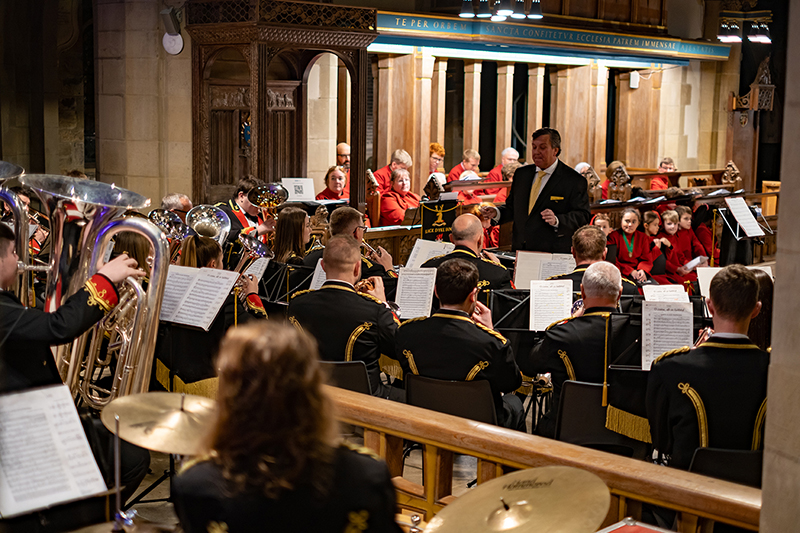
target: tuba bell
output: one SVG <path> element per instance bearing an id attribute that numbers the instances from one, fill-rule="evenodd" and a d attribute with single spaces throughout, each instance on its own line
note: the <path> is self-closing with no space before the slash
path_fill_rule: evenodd
<path id="1" fill-rule="evenodd" d="M 186 216 L 186 225 L 193 230 L 199 235 L 211 238 L 215 240 L 222 246 L 223 246 L 230 231 L 231 223 L 227 214 L 219 208 L 211 205 L 198 205 L 189 210 Z"/>
<path id="2" fill-rule="evenodd" d="M 147 220 L 135 217 L 119 217 L 128 209 L 140 209 L 149 205 L 149 199 L 133 192 L 104 183 L 62 176 L 33 174 L 21 176 L 20 182 L 35 191 L 50 218 L 51 230 L 51 249 L 48 276 L 45 292 L 45 307 L 47 311 L 54 311 L 81 288 L 87 279 L 97 271 L 112 243 L 113 237 L 120 232 L 131 231 L 140 234 L 150 242 L 153 257 L 147 291 L 133 278 L 126 279 L 119 290 L 119 302 L 113 311 L 86 333 L 71 343 L 57 347 L 56 359 L 58 372 L 75 397 L 80 396 L 91 408 L 100 409 L 117 396 L 148 391 L 157 332 L 160 308 L 166 280 L 168 263 L 167 241 L 161 230 Z M 100 388 L 93 380 L 95 372 L 99 367 L 110 363 L 114 353 L 118 357 L 111 389 Z M 104 337 L 110 339 L 105 358 L 101 354 Z"/>

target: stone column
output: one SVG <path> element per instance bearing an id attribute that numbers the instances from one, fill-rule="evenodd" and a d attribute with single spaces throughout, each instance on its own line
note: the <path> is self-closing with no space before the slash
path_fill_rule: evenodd
<path id="1" fill-rule="evenodd" d="M 501 151 L 511 145 L 512 137 L 513 97 L 514 75 L 514 63 L 498 63 L 497 72 L 497 94 L 498 92 L 496 123 L 495 163 L 499 163 L 501 159 Z M 487 169 L 490 167 L 484 164 Z"/>
<path id="2" fill-rule="evenodd" d="M 307 87 L 307 112 L 306 116 L 307 128 L 307 176 L 314 179 L 315 191 L 320 192 L 325 188 L 324 181 L 324 176 L 328 168 L 336 163 L 337 123 L 337 108 L 343 104 L 336 98 L 341 86 L 338 81 L 341 74 L 337 56 L 327 53 L 321 55 L 311 68 L 308 78 Z"/>
<path id="3" fill-rule="evenodd" d="M 338 69 L 338 111 L 336 143 L 345 142 L 349 144 L 350 140 L 350 118 L 351 114 L 350 107 L 351 79 L 346 67 L 340 61 Z"/>
<path id="4" fill-rule="evenodd" d="M 479 146 L 480 102 L 481 71 L 482 65 L 481 61 L 465 60 L 464 99 L 464 113 L 463 150 L 470 149 L 478 150 Z M 460 156 L 455 159 L 460 162 Z"/>
<path id="5" fill-rule="evenodd" d="M 528 89 L 527 112 L 527 119 L 526 160 L 530 163 L 530 149 L 531 141 L 530 136 L 536 130 L 542 127 L 543 99 L 543 90 L 545 81 L 544 76 L 544 66 L 539 64 L 530 64 L 528 67 Z"/>
<path id="6" fill-rule="evenodd" d="M 590 105 L 588 123 L 592 125 L 588 131 L 588 152 L 584 160 L 597 169 L 608 162 L 605 161 L 607 116 L 608 70 L 606 66 L 600 66 L 595 62 L 591 67 Z"/>
<path id="7" fill-rule="evenodd" d="M 800 313 L 800 260 L 800 233 L 793 230 L 797 227 L 796 214 L 790 208 L 800 202 L 800 184 L 792 177 L 800 162 L 800 152 L 792 141 L 800 127 L 800 69 L 797 62 L 800 57 L 800 10 L 797 5 L 790 5 L 789 13 L 783 133 L 784 142 L 781 163 L 781 181 L 779 223 L 776 281 L 774 302 L 772 333 L 772 351 L 769 374 L 762 495 L 760 529 L 761 533 L 779 533 L 796 530 L 800 519 L 800 508 L 797 504 L 797 495 L 800 490 L 800 390 L 800 360 L 797 356 L 797 347 L 800 343 L 800 330 L 797 326 L 797 318 Z"/>
<path id="8" fill-rule="evenodd" d="M 433 69 L 431 93 L 432 93 L 431 108 L 431 122 L 430 135 L 432 142 L 437 142 L 444 145 L 445 125 L 445 108 L 447 59 L 436 58 Z"/>
<path id="9" fill-rule="evenodd" d="M 412 107 L 413 111 L 413 146 L 410 154 L 414 163 L 411 172 L 412 181 L 411 190 L 419 194 L 428 177 L 428 165 L 429 147 L 431 140 L 432 108 L 432 79 L 434 71 L 434 57 L 423 53 L 424 48 L 418 47 L 415 52 L 414 63 L 414 102 Z"/>
<path id="10" fill-rule="evenodd" d="M 394 70 L 394 56 L 380 54 L 378 61 L 378 97 L 376 101 L 378 113 L 377 130 L 374 135 L 375 169 L 381 168 L 387 164 L 394 148 L 392 144 L 392 121 Z"/>

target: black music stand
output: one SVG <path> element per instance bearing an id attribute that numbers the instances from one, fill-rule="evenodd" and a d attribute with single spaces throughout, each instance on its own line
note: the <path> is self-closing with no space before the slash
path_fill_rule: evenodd
<path id="1" fill-rule="evenodd" d="M 729 208 L 719 207 L 717 211 L 724 222 L 722 234 L 720 240 L 720 267 L 732 264 L 740 264 L 749 265 L 753 263 L 753 242 L 763 242 L 763 236 L 775 233 L 760 211 L 750 206 L 750 212 L 764 235 L 747 236 L 744 231 L 739 221 Z"/>

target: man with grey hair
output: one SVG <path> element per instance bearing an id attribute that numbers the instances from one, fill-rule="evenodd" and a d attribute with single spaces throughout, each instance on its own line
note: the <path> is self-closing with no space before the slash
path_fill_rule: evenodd
<path id="1" fill-rule="evenodd" d="M 591 264 L 585 271 L 581 285 L 581 294 L 584 304 L 584 309 L 574 316 L 555 323 L 548 327 L 543 338 L 529 354 L 519 354 L 518 363 L 523 373 L 528 376 L 550 372 L 553 386 L 553 397 L 549 411 L 544 414 L 536 430 L 538 435 L 554 438 L 561 391 L 564 381 L 569 380 L 605 384 L 609 364 L 621 362 L 609 358 L 611 342 L 624 326 L 627 319 L 625 315 L 613 314 L 622 291 L 622 277 L 616 266 L 605 261 Z"/>
<path id="2" fill-rule="evenodd" d="M 501 153 L 501 160 L 500 164 L 490 170 L 486 178 L 486 181 L 503 181 L 502 170 L 504 166 L 510 163 L 518 162 L 519 158 L 519 152 L 515 149 L 511 147 L 507 147 Z M 481 194 L 498 194 L 504 188 L 486 188 Z"/>
<path id="3" fill-rule="evenodd" d="M 479 273 L 478 290 L 508 289 L 512 287 L 510 272 L 500 263 L 495 255 L 488 252 L 483 251 L 484 232 L 480 219 L 473 214 L 463 214 L 455 219 L 450 237 L 451 242 L 456 245 L 454 250 L 448 254 L 435 257 L 423 263 L 422 268 L 436 268 L 446 260 L 456 258 L 464 259 L 472 263 L 478 268 Z"/>
<path id="4" fill-rule="evenodd" d="M 185 222 L 186 213 L 193 207 L 189 197 L 181 193 L 170 193 L 162 198 L 161 207 L 163 209 L 171 211 L 180 217 L 181 221 Z"/>

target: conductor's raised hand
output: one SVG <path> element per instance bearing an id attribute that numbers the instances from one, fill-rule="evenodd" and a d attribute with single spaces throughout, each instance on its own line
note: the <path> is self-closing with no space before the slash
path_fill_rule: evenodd
<path id="1" fill-rule="evenodd" d="M 481 218 L 493 219 L 497 216 L 498 212 L 497 208 L 493 206 L 480 206 L 480 212 Z"/>
<path id="2" fill-rule="evenodd" d="M 119 283 L 128 277 L 141 278 L 145 276 L 145 270 L 137 268 L 138 264 L 136 260 L 130 257 L 126 254 L 122 254 L 104 265 L 97 272 L 108 278 L 111 282 L 115 284 Z"/>

